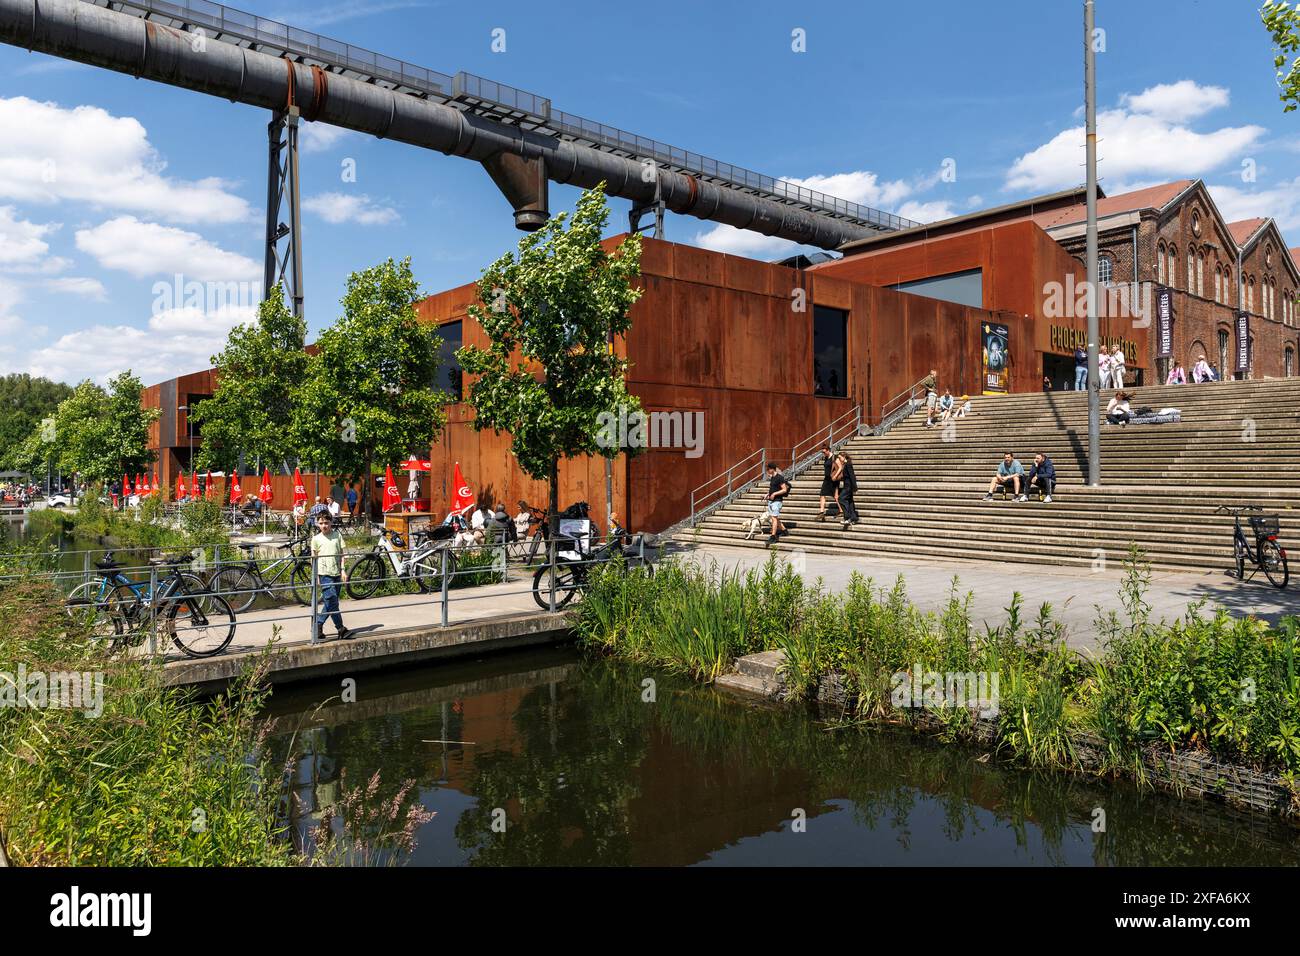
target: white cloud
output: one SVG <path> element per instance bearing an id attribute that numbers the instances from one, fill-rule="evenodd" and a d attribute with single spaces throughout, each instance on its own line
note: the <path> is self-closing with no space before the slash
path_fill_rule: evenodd
<path id="1" fill-rule="evenodd" d="M 1211 196 L 1227 222 L 1259 217 L 1273 217 L 1283 231 L 1300 229 L 1300 176 L 1292 180 L 1282 182 L 1271 188 L 1247 190 L 1231 185 L 1217 185 L 1210 187 Z"/>
<path id="2" fill-rule="evenodd" d="M 302 204 L 305 209 L 315 213 L 331 224 L 339 224 L 353 222 L 362 225 L 387 225 L 395 223 L 401 218 L 395 209 L 372 200 L 367 194 L 355 195 L 336 192 L 330 192 L 307 198 Z"/>
<path id="3" fill-rule="evenodd" d="M 308 21 L 316 27 L 337 23 L 361 17 L 369 17 L 392 11 L 414 8 L 421 8 L 429 5 L 415 0 L 374 0 L 374 2 L 357 2 L 345 2 L 313 7 L 310 11 L 284 12 L 276 14 L 272 19 L 291 24 L 298 24 Z"/>
<path id="4" fill-rule="evenodd" d="M 249 221 L 252 217 L 250 204 L 230 191 L 230 183 L 215 176 L 191 181 L 165 176 L 166 164 L 148 140 L 145 128 L 135 118 L 114 116 L 97 107 L 83 106 L 69 109 L 52 102 L 40 102 L 24 97 L 0 99 L 0 181 L 0 199 L 49 204 L 66 201 L 85 202 L 95 208 L 139 212 L 164 221 L 218 223 Z"/>
<path id="5" fill-rule="evenodd" d="M 1203 115 L 1211 110 L 1227 106 L 1230 100 L 1228 88 L 1213 86 L 1202 86 L 1191 80 L 1183 80 L 1168 84 L 1160 84 L 1136 94 L 1126 94 L 1121 97 L 1121 106 L 1130 112 L 1148 115 L 1174 123 L 1183 123 Z"/>
<path id="6" fill-rule="evenodd" d="M 130 368 L 148 384 L 167 379 L 181 372 L 209 367 L 211 356 L 222 349 L 230 328 L 255 319 L 256 308 L 251 306 L 221 307 L 210 315 L 188 307 L 154 315 L 143 328 L 135 325 L 97 325 L 64 334 L 49 346 L 32 351 L 27 357 L 27 366 L 33 374 L 70 382 L 88 378 L 102 383 L 123 370 Z"/>
<path id="7" fill-rule="evenodd" d="M 49 246 L 44 237 L 59 228 L 58 224 L 39 224 L 17 218 L 17 214 L 13 206 L 0 206 L 0 268 L 36 268 L 47 259 Z"/>
<path id="8" fill-rule="evenodd" d="M 1222 128 L 1204 133 L 1192 130 L 1174 117 L 1194 117 L 1226 100 L 1227 91 L 1216 87 L 1199 87 L 1187 80 L 1176 84 L 1152 87 L 1134 96 L 1125 96 L 1121 107 L 1102 112 L 1098 118 L 1099 168 L 1112 194 L 1119 191 L 1116 182 L 1137 180 L 1160 181 L 1183 178 L 1201 178 L 1258 143 L 1267 130 L 1255 125 Z M 1085 129 L 1081 126 L 1064 130 L 1038 148 L 1016 159 L 1007 175 L 1006 190 L 1043 192 L 1075 186 L 1083 181 Z"/>
<path id="9" fill-rule="evenodd" d="M 824 193 L 830 196 L 877 208 L 892 209 L 898 203 L 910 196 L 917 189 L 914 185 L 903 180 L 881 182 L 876 173 L 867 171 L 856 171 L 845 173 L 822 175 L 814 175 L 806 178 L 782 177 L 783 181 Z"/>
<path id="10" fill-rule="evenodd" d="M 945 200 L 925 201 L 912 200 L 902 204 L 897 211 L 898 216 L 920 223 L 931 223 L 954 217 L 956 213 L 949 202 Z"/>
<path id="11" fill-rule="evenodd" d="M 103 302 L 107 297 L 107 292 L 102 282 L 95 278 L 74 276 L 51 279 L 45 282 L 45 287 L 54 292 L 76 295 Z"/>
<path id="12" fill-rule="evenodd" d="M 247 257 L 221 249 L 196 233 L 151 222 L 143 222 L 131 216 L 122 216 L 95 227 L 76 231 L 77 248 L 93 256 L 102 267 L 123 271 L 138 278 L 151 276 L 180 274 L 188 279 L 202 281 L 231 280 L 250 281 L 261 275 L 261 267 Z"/>
<path id="13" fill-rule="evenodd" d="M 355 132 L 347 129 L 319 122 L 305 122 L 300 128 L 300 148 L 303 153 L 322 153 L 330 150 L 340 143 L 356 136 Z"/>
<path id="14" fill-rule="evenodd" d="M 696 234 L 693 241 L 697 246 L 719 252 L 762 260 L 770 260 L 795 255 L 802 246 L 789 240 L 740 229 L 724 224 L 719 224 Z"/>

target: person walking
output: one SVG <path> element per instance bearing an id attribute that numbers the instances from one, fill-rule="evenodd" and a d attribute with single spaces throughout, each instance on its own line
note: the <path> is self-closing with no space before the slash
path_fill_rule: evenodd
<path id="1" fill-rule="evenodd" d="M 344 543 L 342 537 L 333 527 L 333 516 L 326 510 L 316 518 L 319 530 L 311 540 L 311 553 L 314 573 L 318 582 L 321 600 L 320 609 L 315 620 L 316 633 L 320 634 L 327 620 L 332 619 L 336 627 L 338 639 L 352 639 L 354 632 L 345 627 L 339 606 L 339 587 L 348 582 L 348 574 L 343 565 Z"/>
<path id="2" fill-rule="evenodd" d="M 832 471 L 835 459 L 829 444 L 825 444 L 822 448 L 823 460 L 822 458 L 823 481 L 820 489 L 819 510 L 816 517 L 818 521 L 824 521 L 827 516 L 827 501 L 829 497 L 838 504 L 837 488 L 836 483 L 832 477 Z"/>
<path id="3" fill-rule="evenodd" d="M 851 457 L 846 452 L 842 452 L 838 455 L 839 473 L 839 497 L 842 520 L 842 530 L 848 530 L 850 526 L 858 523 L 859 517 L 854 500 L 854 496 L 857 489 L 856 475 Z"/>
<path id="4" fill-rule="evenodd" d="M 1111 356 L 1110 369 L 1111 379 L 1113 387 L 1117 389 L 1123 389 L 1126 370 L 1126 361 L 1123 349 L 1118 345 L 1116 345 Z"/>
<path id="5" fill-rule="evenodd" d="M 349 483 L 346 490 L 346 499 L 348 511 L 350 519 L 356 520 L 359 495 L 354 483 Z"/>
<path id="6" fill-rule="evenodd" d="M 1074 390 L 1079 391 L 1086 390 L 1087 386 L 1088 372 L 1088 352 L 1081 346 L 1077 346 L 1074 353 L 1075 367 L 1075 373 Z"/>
<path id="7" fill-rule="evenodd" d="M 766 497 L 767 505 L 767 513 L 770 519 L 770 535 L 767 542 L 769 545 L 777 543 L 780 534 L 788 533 L 788 530 L 780 519 L 783 502 L 790 492 L 790 484 L 780 470 L 775 462 L 769 462 L 766 469 L 769 480 L 769 491 Z"/>

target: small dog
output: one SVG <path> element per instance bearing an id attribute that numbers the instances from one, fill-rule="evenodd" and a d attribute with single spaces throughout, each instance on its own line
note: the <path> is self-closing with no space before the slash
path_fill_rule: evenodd
<path id="1" fill-rule="evenodd" d="M 754 536 L 762 531 L 768 516 L 765 512 L 748 519 L 743 519 L 741 523 L 741 528 L 746 531 L 745 540 L 751 540 Z"/>

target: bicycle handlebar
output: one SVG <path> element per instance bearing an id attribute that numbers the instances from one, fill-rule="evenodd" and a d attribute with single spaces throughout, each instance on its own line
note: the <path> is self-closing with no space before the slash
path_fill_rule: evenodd
<path id="1" fill-rule="evenodd" d="M 1215 513 L 1225 512 L 1234 515 L 1238 515 L 1244 512 L 1251 511 L 1263 511 L 1262 506 L 1257 505 L 1233 506 L 1220 505 L 1215 508 Z"/>

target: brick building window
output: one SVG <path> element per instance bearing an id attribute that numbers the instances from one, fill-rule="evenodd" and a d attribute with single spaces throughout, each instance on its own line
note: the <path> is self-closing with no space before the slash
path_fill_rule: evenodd
<path id="1" fill-rule="evenodd" d="M 1204 295 L 1204 253 L 1198 253 L 1196 263 L 1196 283 L 1197 295 L 1203 297 Z"/>
<path id="2" fill-rule="evenodd" d="M 1104 284 L 1111 284 L 1113 276 L 1113 263 L 1110 257 L 1102 255 L 1098 259 L 1098 280 Z"/>
<path id="3" fill-rule="evenodd" d="M 1214 300 L 1217 304 L 1222 302 L 1223 280 L 1222 268 L 1216 263 L 1214 283 Z"/>
<path id="4" fill-rule="evenodd" d="M 1157 257 L 1157 281 L 1162 285 L 1166 283 L 1166 253 L 1164 245 L 1162 241 L 1158 246 Z"/>
<path id="5" fill-rule="evenodd" d="M 1293 347 L 1287 346 L 1284 352 L 1284 374 L 1287 378 L 1292 377 L 1295 373 L 1295 351 Z"/>
<path id="6" fill-rule="evenodd" d="M 1193 251 L 1189 249 L 1187 256 L 1187 290 L 1192 293 L 1196 293 L 1195 262 L 1195 257 Z"/>
<path id="7" fill-rule="evenodd" d="M 1223 304 L 1230 304 L 1232 300 L 1232 276 L 1230 267 L 1224 267 Z"/>
<path id="8" fill-rule="evenodd" d="M 1229 330 L 1220 328 L 1217 334 L 1218 356 L 1218 368 L 1221 381 L 1230 377 L 1231 373 L 1229 362 Z"/>
<path id="9" fill-rule="evenodd" d="M 1168 250 L 1168 284 L 1172 287 L 1176 287 L 1177 261 L 1177 254 L 1176 247 L 1171 245 Z"/>

